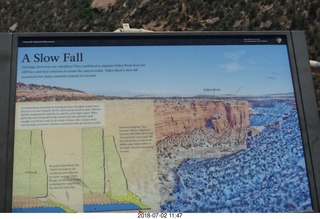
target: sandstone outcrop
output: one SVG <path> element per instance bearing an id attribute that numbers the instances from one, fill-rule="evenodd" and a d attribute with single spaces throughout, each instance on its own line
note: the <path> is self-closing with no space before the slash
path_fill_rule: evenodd
<path id="1" fill-rule="evenodd" d="M 16 101 L 18 102 L 22 102 L 43 101 L 41 102 L 48 101 L 55 101 L 82 100 L 86 100 L 97 99 L 96 95 L 92 94 L 88 94 L 82 91 L 77 90 L 68 88 L 63 88 L 59 87 L 42 85 L 32 84 L 26 84 L 18 82 L 16 85 Z"/>
<path id="2" fill-rule="evenodd" d="M 231 129 L 241 129 L 249 127 L 249 104 L 245 101 L 228 101 L 218 100 L 202 99 L 161 99 L 155 101 L 155 118 L 157 142 L 174 135 L 192 132 L 197 129 L 209 128 L 214 130 L 219 134 Z"/>
<path id="3" fill-rule="evenodd" d="M 195 158 L 217 158 L 231 155 L 247 148 L 247 143 L 248 131 L 250 123 L 249 118 L 249 104 L 247 101 L 225 100 L 215 100 L 207 98 L 187 98 L 183 99 L 179 98 L 164 98 L 155 100 L 155 119 L 158 162 L 158 174 L 160 181 L 159 188 L 161 196 L 161 203 L 166 203 L 173 200 L 172 192 L 174 188 L 176 177 L 179 177 L 176 172 L 178 167 L 184 159 Z"/>

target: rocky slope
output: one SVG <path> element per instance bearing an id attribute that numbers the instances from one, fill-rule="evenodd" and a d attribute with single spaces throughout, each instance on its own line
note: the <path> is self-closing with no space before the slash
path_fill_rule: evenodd
<path id="1" fill-rule="evenodd" d="M 257 136 L 249 138 L 248 148 L 237 153 L 220 158 L 213 157 L 205 159 L 184 159 L 179 165 L 173 166 L 173 159 L 167 159 L 162 171 L 161 179 L 161 210 L 167 212 L 273 212 L 300 212 L 312 210 L 309 186 L 303 149 L 301 142 L 297 111 L 289 104 L 273 100 L 271 107 L 267 101 L 262 101 L 267 105 L 252 109 L 259 113 L 251 117 L 256 125 L 264 125 L 265 129 Z M 275 129 L 270 127 L 280 119 L 282 124 Z M 180 150 L 177 155 L 181 154 Z"/>
<path id="2" fill-rule="evenodd" d="M 35 0 L 33 1 L 11 0 L 0 1 L 0 27 L 1 31 L 17 31 L 21 32 L 28 31 L 113 31 L 122 26 L 123 23 L 130 23 L 131 26 L 137 28 L 144 28 L 156 31 L 207 30 L 217 31 L 226 30 L 277 30 L 300 29 L 306 31 L 308 40 L 310 54 L 313 59 L 320 59 L 320 27 L 320 2 L 317 0 L 297 0 L 293 1 L 289 0 L 262 0 L 258 1 L 250 0 L 224 0 L 220 1 L 198 0 L 135 0 L 66 0 L 60 1 L 56 0 L 46 1 Z"/>
<path id="3" fill-rule="evenodd" d="M 155 31 L 224 31 L 228 30 L 243 31 L 296 30 L 305 30 L 310 58 L 311 59 L 320 61 L 320 0 L 261 0 L 257 1 L 251 0 L 223 0 L 219 1 L 199 0 L 117 0 L 56 0 L 44 1 L 2 0 L 0 4 L 0 31 L 5 32 L 75 32 L 90 32 L 113 31 L 122 26 L 123 23 L 129 23 L 132 28 L 144 28 Z M 315 76 L 314 81 L 320 114 L 320 76 Z"/>

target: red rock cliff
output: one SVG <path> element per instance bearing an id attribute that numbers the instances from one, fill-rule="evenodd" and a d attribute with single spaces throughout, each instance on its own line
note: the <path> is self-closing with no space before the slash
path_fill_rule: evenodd
<path id="1" fill-rule="evenodd" d="M 155 101 L 155 112 L 156 134 L 156 140 L 158 142 L 172 135 L 190 132 L 196 129 L 207 128 L 213 128 L 217 133 L 222 133 L 229 129 L 240 129 L 249 127 L 249 104 L 245 101 L 225 101 L 219 100 L 197 99 L 163 99 Z"/>

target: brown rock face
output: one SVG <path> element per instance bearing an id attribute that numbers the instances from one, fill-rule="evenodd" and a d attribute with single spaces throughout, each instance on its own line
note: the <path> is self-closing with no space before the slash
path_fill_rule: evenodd
<path id="1" fill-rule="evenodd" d="M 91 4 L 91 7 L 94 8 L 105 10 L 106 9 L 110 6 L 113 6 L 116 2 L 116 0 L 93 0 Z"/>
<path id="2" fill-rule="evenodd" d="M 174 135 L 191 132 L 197 129 L 208 128 L 214 129 L 217 133 L 221 133 L 231 129 L 241 129 L 249 127 L 249 104 L 245 101 L 228 101 L 205 99 L 162 99 L 155 102 L 155 117 L 157 142 Z"/>

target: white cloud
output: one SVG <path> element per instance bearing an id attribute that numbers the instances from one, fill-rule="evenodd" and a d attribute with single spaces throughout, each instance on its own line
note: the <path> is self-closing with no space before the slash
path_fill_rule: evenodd
<path id="1" fill-rule="evenodd" d="M 242 70 L 243 68 L 241 61 L 240 61 L 245 52 L 243 50 L 239 51 L 230 53 L 225 53 L 224 55 L 225 63 L 218 66 L 221 68 L 222 68 L 225 72 L 230 73 L 236 72 Z"/>

